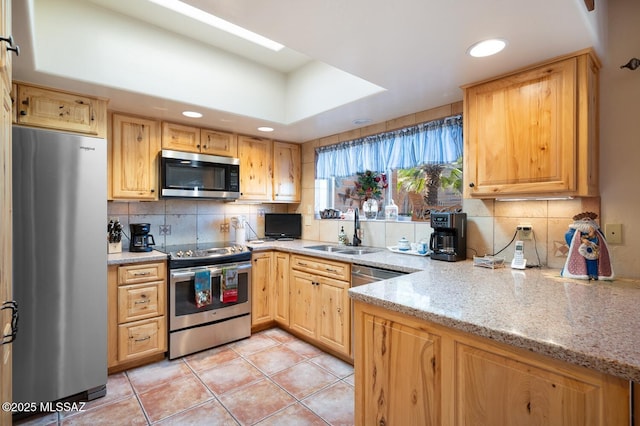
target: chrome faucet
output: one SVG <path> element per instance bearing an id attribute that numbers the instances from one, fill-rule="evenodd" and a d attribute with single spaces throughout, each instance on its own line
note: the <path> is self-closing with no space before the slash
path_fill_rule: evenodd
<path id="1" fill-rule="evenodd" d="M 354 246 L 359 246 L 362 242 L 361 238 L 359 236 L 360 226 L 359 213 L 358 208 L 355 208 L 354 215 L 354 232 L 352 244 Z"/>

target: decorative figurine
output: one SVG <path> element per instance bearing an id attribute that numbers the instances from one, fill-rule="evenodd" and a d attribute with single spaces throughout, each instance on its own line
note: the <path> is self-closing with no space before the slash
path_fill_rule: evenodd
<path id="1" fill-rule="evenodd" d="M 565 237 L 566 242 L 570 246 L 566 262 L 561 273 L 562 277 L 592 280 L 613 280 L 614 276 L 607 244 L 603 234 L 595 220 L 598 214 L 591 212 L 584 212 L 573 216 L 574 222 L 570 225 Z"/>

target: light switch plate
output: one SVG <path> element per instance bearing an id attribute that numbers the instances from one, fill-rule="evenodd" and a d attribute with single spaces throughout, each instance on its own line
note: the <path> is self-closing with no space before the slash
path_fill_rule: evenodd
<path id="1" fill-rule="evenodd" d="M 614 244 L 622 244 L 622 224 L 605 224 L 605 236 L 607 243 Z"/>

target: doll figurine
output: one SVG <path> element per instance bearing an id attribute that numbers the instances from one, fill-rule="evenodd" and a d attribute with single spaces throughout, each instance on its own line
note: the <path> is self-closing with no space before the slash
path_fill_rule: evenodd
<path id="1" fill-rule="evenodd" d="M 595 221 L 597 214 L 592 212 L 584 212 L 573 216 L 574 221 L 565 235 L 565 239 L 570 248 L 568 253 L 567 260 L 561 273 L 562 277 L 592 280 L 613 280 L 614 276 L 608 249 L 606 241 L 603 234 Z"/>

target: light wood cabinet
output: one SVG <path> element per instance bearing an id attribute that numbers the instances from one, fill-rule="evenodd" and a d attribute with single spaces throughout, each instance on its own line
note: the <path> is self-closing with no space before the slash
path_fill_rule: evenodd
<path id="1" fill-rule="evenodd" d="M 361 302 L 355 302 L 355 424 L 458 425 L 468 424 L 505 425 L 553 425 L 560 424 L 601 425 L 628 425 L 630 420 L 629 382 L 612 376 L 462 332 Z"/>
<path id="2" fill-rule="evenodd" d="M 275 293 L 274 302 L 275 302 L 274 317 L 275 322 L 280 325 L 289 328 L 289 300 L 290 258 L 290 254 L 275 251 L 273 257 Z"/>
<path id="3" fill-rule="evenodd" d="M 351 356 L 351 307 L 348 292 L 350 285 L 350 265 L 343 263 L 305 256 L 291 255 L 291 269 L 289 282 L 290 290 L 290 297 L 289 302 L 290 310 L 289 323 L 290 329 L 310 338 L 342 355 Z"/>
<path id="4" fill-rule="evenodd" d="M 464 176 L 466 197 L 489 198 L 524 196 L 598 196 L 598 62 L 591 50 L 586 50 L 520 71 L 476 84 L 464 86 Z"/>
<path id="5" fill-rule="evenodd" d="M 109 166 L 110 170 L 110 192 L 113 199 L 146 200 L 154 200 L 158 198 L 159 179 L 158 174 L 159 170 L 158 159 L 160 150 L 159 121 L 115 113 L 112 116 L 112 129 L 111 129 Z"/>
<path id="6" fill-rule="evenodd" d="M 82 133 L 105 138 L 107 133 L 106 125 L 107 117 L 107 100 L 81 95 L 73 93 L 18 83 L 17 88 L 16 117 L 16 124 Z"/>
<path id="7" fill-rule="evenodd" d="M 285 202 L 300 202 L 301 196 L 301 149 L 299 144 L 286 143 L 274 141 L 273 144 L 273 200 Z"/>
<path id="8" fill-rule="evenodd" d="M 440 337 L 415 326 L 400 323 L 391 319 L 365 314 L 363 319 L 362 350 L 361 359 L 366 368 L 359 377 L 367 391 L 362 395 L 365 409 L 361 412 L 358 424 L 419 425 L 441 425 L 442 378 L 440 369 L 441 359 L 441 346 Z"/>
<path id="9" fill-rule="evenodd" d="M 0 112 L 0 183 L 0 237 L 0 304 L 13 300 L 12 285 L 12 243 L 13 239 L 12 218 L 12 98 L 13 87 L 12 82 L 12 52 L 8 51 L 6 43 L 0 43 L 0 101 L 2 102 Z M 12 394 L 12 344 L 3 344 L 0 351 L 0 401 L 13 401 Z M 11 0 L 0 0 L 0 34 L 6 37 L 11 34 Z M 11 334 L 12 314 L 10 309 L 0 310 L 0 329 L 5 336 Z M 3 410 L 0 414 L 0 425 L 12 425 L 12 415 L 11 410 Z"/>
<path id="10" fill-rule="evenodd" d="M 272 199 L 272 141 L 268 140 L 245 136 L 238 136 L 238 155 L 240 159 L 240 187 L 242 195 L 239 199 L 250 200 L 264 201 Z"/>
<path id="11" fill-rule="evenodd" d="M 188 126 L 174 123 L 164 122 L 162 124 L 162 135 L 161 137 L 162 149 L 167 149 L 174 150 L 200 153 L 200 129 L 196 127 Z"/>
<path id="12" fill-rule="evenodd" d="M 201 145 L 201 152 L 207 154 L 231 157 L 238 157 L 238 150 L 237 135 L 230 133 L 207 129 L 201 129 L 200 143 Z"/>
<path id="13" fill-rule="evenodd" d="M 162 122 L 162 148 L 167 149 L 230 157 L 237 157 L 237 136 L 234 134 L 215 130 L 207 129 L 166 122 Z"/>
<path id="14" fill-rule="evenodd" d="M 252 328 L 254 327 L 273 322 L 274 292 L 272 274 L 272 264 L 273 252 L 261 252 L 252 254 L 252 283 L 251 304 L 252 308 L 251 315 L 251 322 Z"/>
<path id="15" fill-rule="evenodd" d="M 145 262 L 125 265 L 109 265 L 108 271 L 108 367 L 111 373 L 131 366 L 155 360 L 158 356 L 162 357 L 167 348 L 166 289 L 166 262 Z"/>
<path id="16" fill-rule="evenodd" d="M 242 194 L 240 198 L 246 200 L 273 202 L 300 202 L 301 196 L 301 149 L 299 145 L 245 136 L 238 136 L 238 155 L 240 159 L 240 186 Z"/>

